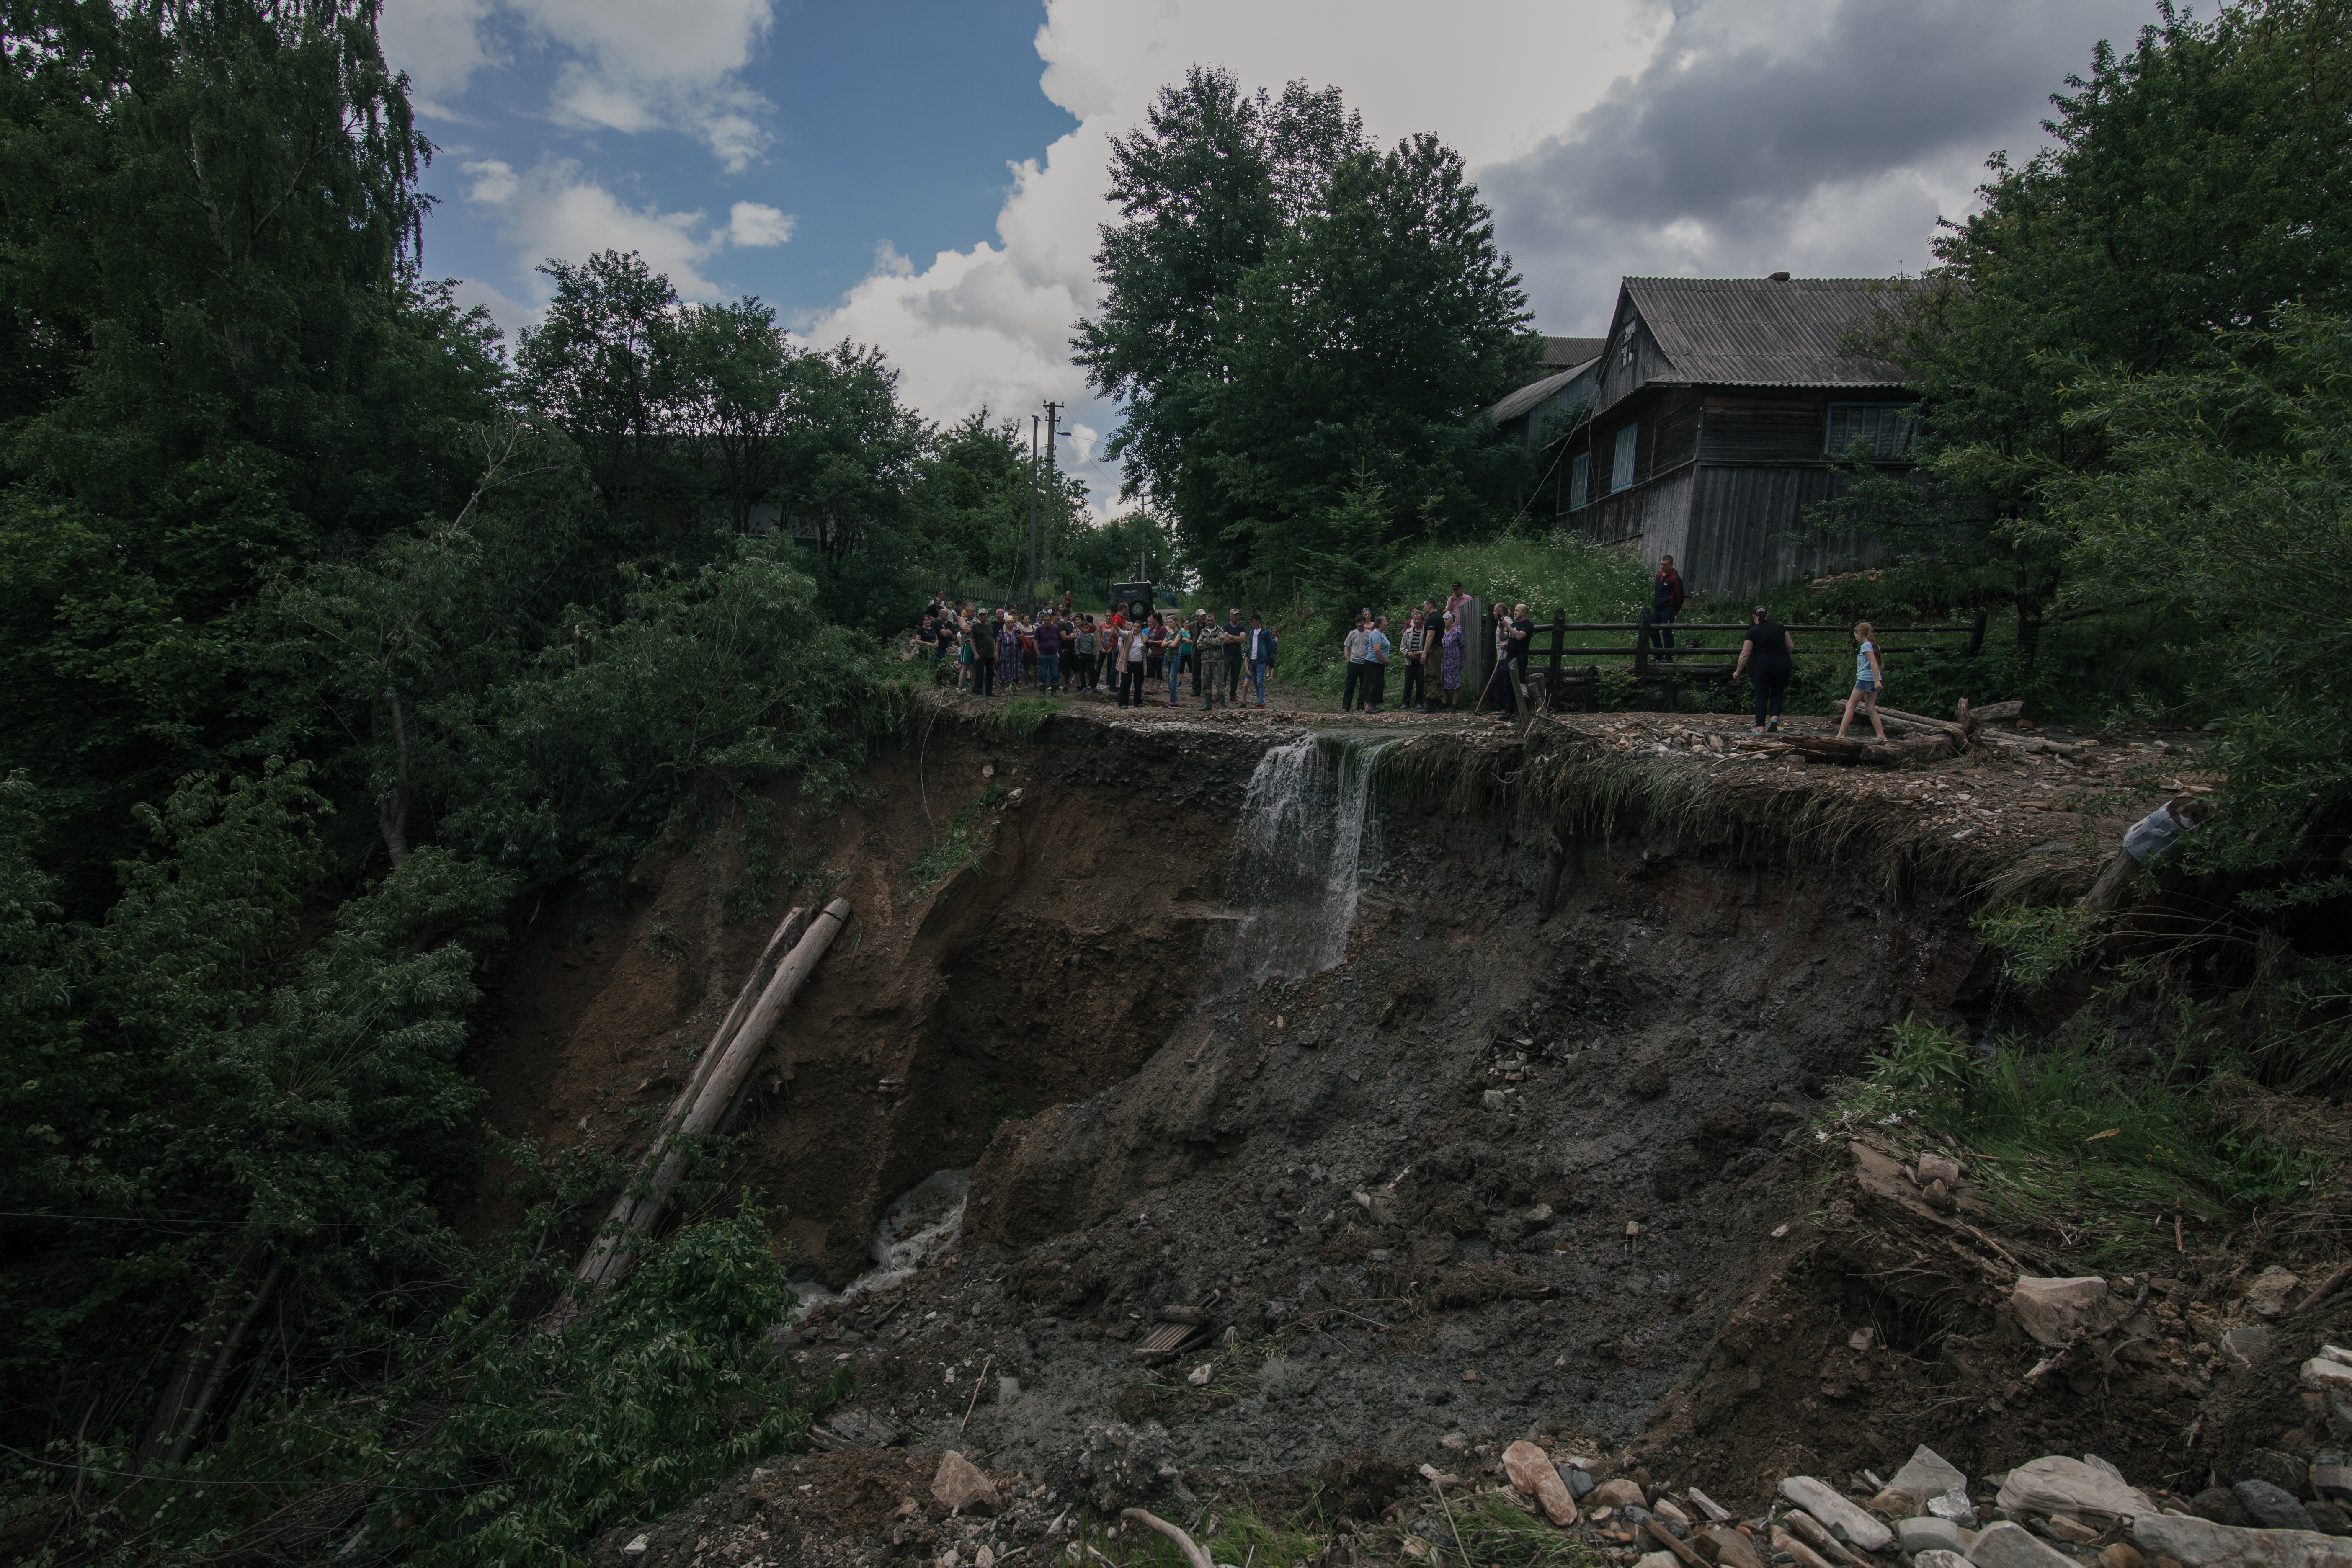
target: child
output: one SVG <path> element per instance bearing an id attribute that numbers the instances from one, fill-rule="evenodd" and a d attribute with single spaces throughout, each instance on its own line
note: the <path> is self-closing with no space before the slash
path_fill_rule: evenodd
<path id="1" fill-rule="evenodd" d="M 1874 632 L 1870 622 L 1856 623 L 1852 633 L 1858 646 L 1857 663 L 1853 686 L 1846 704 L 1838 737 L 1843 739 L 1853 720 L 1857 701 L 1863 704 L 1879 742 L 1884 743 L 1887 738 L 1876 708 L 1876 696 L 1885 684 L 1884 667 L 1874 640 Z"/>

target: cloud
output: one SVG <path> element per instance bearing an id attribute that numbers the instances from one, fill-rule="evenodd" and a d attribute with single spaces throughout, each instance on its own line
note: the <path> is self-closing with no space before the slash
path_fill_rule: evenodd
<path id="1" fill-rule="evenodd" d="M 500 205 L 511 200 L 519 190 L 520 182 L 512 167 L 502 161 L 491 159 L 464 163 L 461 166 L 464 172 L 475 177 L 465 192 L 467 201 L 483 205 Z"/>
<path id="2" fill-rule="evenodd" d="M 740 247 L 761 247 L 783 245 L 791 238 L 797 221 L 795 217 L 774 207 L 746 201 L 732 204 L 727 233 L 729 243 Z"/>
<path id="3" fill-rule="evenodd" d="M 1781 0 L 1703 5 L 1679 18 L 1643 68 L 1618 81 L 1558 134 L 1478 172 L 1503 240 L 1523 268 L 1540 321 L 1551 331 L 1601 330 L 1621 274 L 1749 275 L 1781 269 L 1813 275 L 1884 276 L 1928 265 L 1937 217 L 1967 212 L 1990 151 L 2039 147 L 2048 95 L 2086 61 L 2096 37 L 2128 37 L 2152 13 L 2151 0 L 2087 0 L 2057 8 L 2025 0 L 1984 0 L 1967 7 L 1920 6 L 1905 0 L 1840 0 L 1828 5 Z"/>
<path id="4" fill-rule="evenodd" d="M 415 79 L 421 110 L 447 118 L 465 119 L 457 101 L 475 74 L 498 57 L 488 39 L 504 27 L 568 53 L 553 73 L 547 110 L 563 123 L 636 134 L 658 129 L 682 130 L 705 142 L 729 172 L 740 172 L 764 151 L 771 139 L 762 122 L 769 102 L 740 79 L 773 24 L 772 0 L 389 0 L 380 26 L 387 55 Z"/>

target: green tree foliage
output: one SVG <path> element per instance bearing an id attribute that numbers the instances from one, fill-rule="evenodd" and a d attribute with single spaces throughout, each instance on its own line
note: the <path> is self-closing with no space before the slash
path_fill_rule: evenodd
<path id="1" fill-rule="evenodd" d="M 2101 427 L 2068 420 L 2075 384 L 2087 376 L 2181 373 L 2221 363 L 2218 331 L 2269 328 L 2293 301 L 2337 311 L 2352 301 L 2352 227 L 2332 193 L 2352 179 L 2352 70 L 2342 45 L 2344 9 L 2334 0 L 2251 0 L 2200 20 L 2168 6 L 2128 51 L 2098 46 L 2087 76 L 2071 78 L 2049 126 L 2056 144 L 2019 166 L 1995 157 L 1978 214 L 1948 227 L 1936 247 L 1941 267 L 1922 288 L 1892 294 L 1874 346 L 1904 363 L 1927 401 L 1921 452 L 1935 483 L 1926 489 L 1864 482 L 1837 515 L 1894 537 L 1906 556 L 1944 574 L 1959 602 L 2014 606 L 2021 658 L 2031 666 L 2047 611 L 2081 595 L 2070 582 L 2052 499 L 2076 478 L 2109 471 L 2117 455 Z"/>
<path id="2" fill-rule="evenodd" d="M 1081 323 L 1073 347 L 1097 389 L 1125 403 L 1126 421 L 1109 449 L 1126 461 L 1129 490 L 1148 493 L 1177 521 L 1186 562 L 1212 586 L 1236 585 L 1250 574 L 1301 574 L 1335 552 L 1334 526 L 1362 529 L 1366 496 L 1378 515 L 1368 535 L 1345 542 L 1352 552 L 1478 518 L 1517 475 L 1516 458 L 1475 417 L 1479 409 L 1528 377 L 1534 368 L 1523 296 L 1458 155 L 1427 134 L 1375 151 L 1333 89 L 1245 95 L 1228 73 L 1196 68 L 1160 96 L 1145 128 L 1114 142 L 1110 187 L 1123 221 L 1105 227 L 1097 263 L 1108 292 L 1101 315 Z"/>

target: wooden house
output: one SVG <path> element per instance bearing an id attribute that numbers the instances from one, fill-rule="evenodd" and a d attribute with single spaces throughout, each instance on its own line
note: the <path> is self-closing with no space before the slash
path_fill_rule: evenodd
<path id="1" fill-rule="evenodd" d="M 1530 452 L 1542 449 L 1567 431 L 1590 402 L 1600 359 L 1607 340 L 1601 338 L 1546 336 L 1540 378 L 1517 390 L 1486 411 L 1489 421 L 1521 441 Z"/>
<path id="2" fill-rule="evenodd" d="M 1844 489 L 1846 479 L 1832 465 L 1859 440 L 1882 468 L 1906 470 L 1912 461 L 1916 399 L 1895 364 L 1847 352 L 1844 341 L 1870 320 L 1887 289 L 1916 286 L 1901 280 L 1794 279 L 1780 273 L 1756 279 L 1624 279 L 1582 414 L 1557 442 L 1549 473 L 1559 525 L 1600 542 L 1639 541 L 1647 563 L 1671 553 L 1691 592 L 1739 594 L 1879 559 L 1878 542 L 1858 532 L 1822 537 L 1805 530 L 1804 512 Z"/>

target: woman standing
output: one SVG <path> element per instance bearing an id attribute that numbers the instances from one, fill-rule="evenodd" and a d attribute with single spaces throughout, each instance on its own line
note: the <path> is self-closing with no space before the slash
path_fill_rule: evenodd
<path id="1" fill-rule="evenodd" d="M 1093 690 L 1097 644 L 1096 629 L 1091 616 L 1080 615 L 1075 636 L 1075 651 L 1077 689 L 1082 691 Z"/>
<path id="2" fill-rule="evenodd" d="M 1021 672 L 1021 639 L 1012 613 L 1008 609 L 1001 621 L 995 640 L 997 656 L 996 680 L 1008 694 L 1017 689 Z"/>
<path id="3" fill-rule="evenodd" d="M 1735 682 L 1753 661 L 1755 733 L 1759 735 L 1779 731 L 1784 694 L 1792 672 L 1793 634 L 1769 616 L 1769 607 L 1759 605 L 1751 608 L 1751 619 L 1732 676 Z"/>
<path id="4" fill-rule="evenodd" d="M 1883 743 L 1887 739 L 1876 708 L 1876 698 L 1885 684 L 1884 664 L 1874 642 L 1874 633 L 1869 622 L 1856 623 L 1852 635 L 1858 647 L 1854 683 L 1846 703 L 1838 738 L 1844 739 L 1859 701 L 1864 708 L 1878 741 Z"/>
<path id="5" fill-rule="evenodd" d="M 1165 664 L 1168 686 L 1168 707 L 1174 710 L 1179 704 L 1179 693 L 1186 662 L 1192 650 L 1193 629 L 1189 622 L 1179 622 L 1169 643 Z"/>
<path id="6" fill-rule="evenodd" d="M 1448 611 L 1444 617 L 1444 628 L 1439 645 L 1439 682 L 1445 710 L 1451 713 L 1457 706 L 1463 674 L 1465 637 L 1457 612 Z"/>

